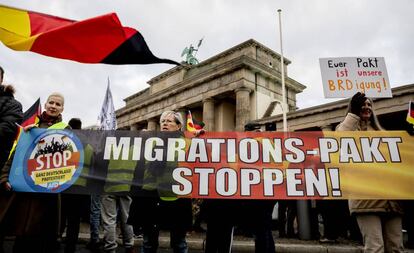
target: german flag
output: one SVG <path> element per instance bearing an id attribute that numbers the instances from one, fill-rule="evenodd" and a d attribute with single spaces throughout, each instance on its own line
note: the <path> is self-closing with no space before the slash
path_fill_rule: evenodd
<path id="1" fill-rule="evenodd" d="M 143 37 L 137 30 L 127 27 L 123 27 L 115 13 L 108 14 L 80 21 L 75 21 L 45 14 L 0 5 L 0 41 L 9 48 L 19 51 L 30 51 L 52 57 L 71 60 L 83 63 L 128 64 L 144 64 L 163 63 L 180 65 L 176 62 L 168 59 L 161 59 L 154 56 L 148 47 Z"/>
<path id="2" fill-rule="evenodd" d="M 27 126 L 31 124 L 35 124 L 39 122 L 39 118 L 41 114 L 41 109 L 40 98 L 38 98 L 34 104 L 27 110 L 24 113 L 23 120 L 21 124 L 23 127 Z"/>
<path id="3" fill-rule="evenodd" d="M 24 130 L 20 127 L 25 127 L 32 124 L 36 124 L 40 121 L 39 120 L 41 113 L 41 109 L 40 98 L 37 99 L 37 100 L 29 109 L 25 111 L 23 115 L 23 119 L 21 124 L 18 130 L 16 137 L 15 142 L 17 142 L 20 136 L 21 131 Z"/>
<path id="4" fill-rule="evenodd" d="M 204 122 L 198 121 L 192 117 L 191 111 L 188 111 L 187 116 L 187 120 L 186 125 L 187 131 L 197 134 L 203 133 L 204 131 L 203 127 L 205 126 Z"/>
<path id="5" fill-rule="evenodd" d="M 408 121 L 406 122 L 410 122 L 409 123 L 414 125 L 414 102 L 410 101 L 409 104 L 408 112 L 406 120 Z"/>
<path id="6" fill-rule="evenodd" d="M 14 142 L 14 143 L 9 155 L 9 159 L 15 149 L 18 141 L 20 137 L 21 132 L 25 126 L 38 123 L 40 121 L 41 109 L 40 98 L 37 99 L 37 100 L 29 109 L 25 111 L 23 115 L 23 119 L 21 124 L 18 128 Z"/>

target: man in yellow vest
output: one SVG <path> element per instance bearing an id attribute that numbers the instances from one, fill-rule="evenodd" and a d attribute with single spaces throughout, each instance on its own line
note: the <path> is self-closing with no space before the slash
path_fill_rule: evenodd
<path id="1" fill-rule="evenodd" d="M 128 194 L 131 188 L 135 168 L 137 162 L 132 160 L 110 160 L 108 164 L 107 176 L 104 188 L 105 193 L 101 195 L 101 212 L 102 224 L 104 232 L 103 245 L 103 251 L 107 253 L 115 253 L 117 249 L 118 245 L 116 241 L 117 238 L 116 225 L 119 219 L 122 236 L 123 244 L 126 253 L 136 253 L 137 249 L 133 247 L 134 245 L 134 234 L 132 225 L 127 224 L 132 198 Z M 116 129 L 119 130 L 127 130 L 125 129 Z M 129 152 L 133 152 L 131 148 Z"/>

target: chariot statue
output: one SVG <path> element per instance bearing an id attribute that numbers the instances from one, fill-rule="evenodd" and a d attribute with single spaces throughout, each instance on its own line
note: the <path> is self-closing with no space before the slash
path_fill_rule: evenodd
<path id="1" fill-rule="evenodd" d="M 194 48 L 194 47 L 191 43 L 190 46 L 185 48 L 182 53 L 181 56 L 181 57 L 185 57 L 185 60 L 182 62 L 191 65 L 195 65 L 199 63 L 198 59 L 195 57 L 202 43 L 203 39 L 204 38 L 200 39 L 198 43 L 197 48 Z"/>

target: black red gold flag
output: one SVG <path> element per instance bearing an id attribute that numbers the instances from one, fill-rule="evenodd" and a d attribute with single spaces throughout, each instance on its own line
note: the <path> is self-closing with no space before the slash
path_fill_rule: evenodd
<path id="1" fill-rule="evenodd" d="M 126 64 L 146 64 L 163 63 L 180 65 L 176 62 L 168 59 L 161 59 L 153 55 L 146 43 L 142 35 L 136 30 L 132 28 L 123 26 L 115 13 L 108 14 L 80 21 L 76 21 L 40 13 L 0 5 L 0 41 L 9 48 L 19 51 L 30 51 L 52 57 L 70 60 L 85 63 Z"/>

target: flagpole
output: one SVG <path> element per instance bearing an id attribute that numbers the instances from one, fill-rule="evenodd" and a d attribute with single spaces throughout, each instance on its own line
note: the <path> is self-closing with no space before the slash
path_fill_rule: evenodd
<path id="1" fill-rule="evenodd" d="M 281 14 L 282 10 L 280 9 L 277 10 L 277 11 L 279 15 L 279 23 L 280 43 L 280 47 L 281 61 L 280 66 L 281 64 L 281 72 L 282 92 L 282 105 L 283 125 L 283 131 L 287 132 L 287 115 L 286 117 L 287 110 L 286 93 L 285 86 L 284 59 L 283 54 L 282 35 L 282 31 Z"/>
<path id="2" fill-rule="evenodd" d="M 298 223 L 300 224 L 299 229 L 299 239 L 311 239 L 310 219 L 308 209 L 309 211 L 309 202 L 302 200 L 297 200 L 297 209 Z M 285 80 L 284 69 L 284 62 L 282 40 L 282 31 L 281 14 L 282 10 L 278 8 L 279 18 L 280 44 L 281 64 L 281 68 L 282 90 L 282 98 L 283 96 L 282 102 L 283 124 L 283 130 L 286 135 L 287 129 L 287 119 L 286 115 L 288 108 L 286 100 Z"/>

